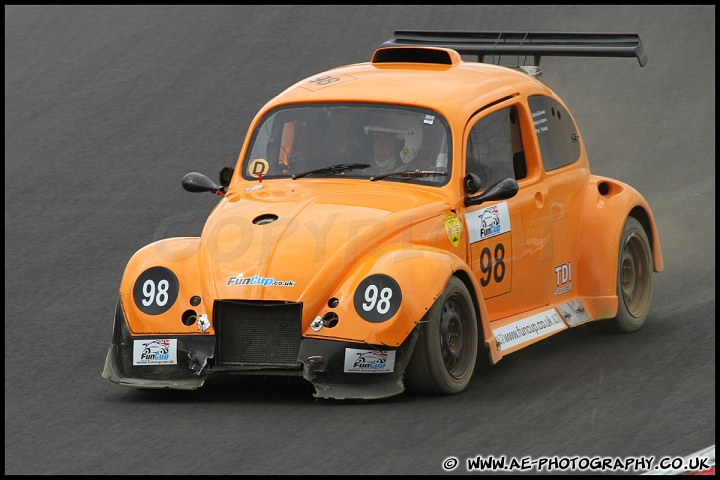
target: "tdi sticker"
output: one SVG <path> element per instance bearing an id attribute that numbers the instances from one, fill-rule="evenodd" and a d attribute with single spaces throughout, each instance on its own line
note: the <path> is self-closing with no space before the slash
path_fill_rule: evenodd
<path id="1" fill-rule="evenodd" d="M 554 292 L 555 296 L 570 292 L 572 289 L 572 261 L 567 262 L 562 264 L 555 267 L 554 269 L 556 277 L 556 288 Z"/>
<path id="2" fill-rule="evenodd" d="M 450 215 L 444 219 L 444 224 L 446 232 L 451 243 L 455 247 L 457 247 L 459 243 L 461 234 L 461 229 L 459 220 L 456 215 Z"/>
<path id="3" fill-rule="evenodd" d="M 133 290 L 133 299 L 138 308 L 144 313 L 151 315 L 156 315 L 164 313 L 173 305 L 177 298 L 179 290 L 179 283 L 174 273 L 168 268 L 158 266 L 147 269 L 139 276 L 135 282 Z"/>
<path id="4" fill-rule="evenodd" d="M 380 323 L 389 320 L 399 309 L 402 299 L 402 294 L 399 286 L 395 280 L 388 276 L 383 274 L 375 274 L 364 279 L 358 286 L 354 295 L 354 307 L 360 317 L 369 322 L 374 323 Z"/>

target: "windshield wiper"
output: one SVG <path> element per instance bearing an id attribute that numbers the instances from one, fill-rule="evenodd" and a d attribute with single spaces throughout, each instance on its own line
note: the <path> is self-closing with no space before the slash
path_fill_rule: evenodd
<path id="1" fill-rule="evenodd" d="M 416 170 L 410 170 L 406 171 L 401 171 L 384 174 L 382 175 L 372 176 L 368 179 L 371 181 L 375 181 L 384 179 L 391 176 L 409 176 L 407 177 L 421 176 L 442 175 L 446 176 L 447 172 L 438 171 Z"/>
<path id="2" fill-rule="evenodd" d="M 360 163 L 354 163 L 352 164 L 338 164 L 326 167 L 324 167 L 297 174 L 294 174 L 290 177 L 294 180 L 313 174 L 319 174 L 334 173 L 360 169 L 370 168 L 370 164 Z"/>

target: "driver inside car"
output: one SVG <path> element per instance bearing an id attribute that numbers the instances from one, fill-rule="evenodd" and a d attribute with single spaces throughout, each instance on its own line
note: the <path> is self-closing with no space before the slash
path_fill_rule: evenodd
<path id="1" fill-rule="evenodd" d="M 373 173 L 382 174 L 415 169 L 411 164 L 416 158 L 422 143 L 423 131 L 421 123 L 410 115 L 396 115 L 384 114 L 373 118 L 364 129 L 365 133 L 372 136 L 373 144 Z"/>

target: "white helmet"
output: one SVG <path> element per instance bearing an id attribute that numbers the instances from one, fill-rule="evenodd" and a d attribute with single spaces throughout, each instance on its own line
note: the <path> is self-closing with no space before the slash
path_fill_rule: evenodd
<path id="1" fill-rule="evenodd" d="M 406 164 L 414 160 L 419 152 L 422 143 L 423 129 L 419 120 L 415 117 L 408 115 L 397 115 L 384 114 L 374 117 L 370 124 L 364 127 L 365 133 L 368 134 L 375 132 L 395 133 L 399 140 L 404 140 L 404 144 L 398 155 L 401 161 Z"/>

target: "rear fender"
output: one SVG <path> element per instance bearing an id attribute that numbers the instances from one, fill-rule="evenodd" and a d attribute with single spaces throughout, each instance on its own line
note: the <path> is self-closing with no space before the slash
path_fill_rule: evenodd
<path id="1" fill-rule="evenodd" d="M 593 175 L 585 197 L 578 246 L 579 272 L 572 274 L 577 275 L 580 296 L 598 299 L 596 305 L 588 305 L 593 318 L 611 318 L 616 314 L 617 300 L 611 298 L 616 296 L 617 257 L 621 234 L 627 217 L 632 215 L 639 220 L 644 227 L 651 244 L 654 272 L 663 271 L 663 261 L 656 224 L 650 208 L 643 196 L 631 186 L 618 181 Z"/>

